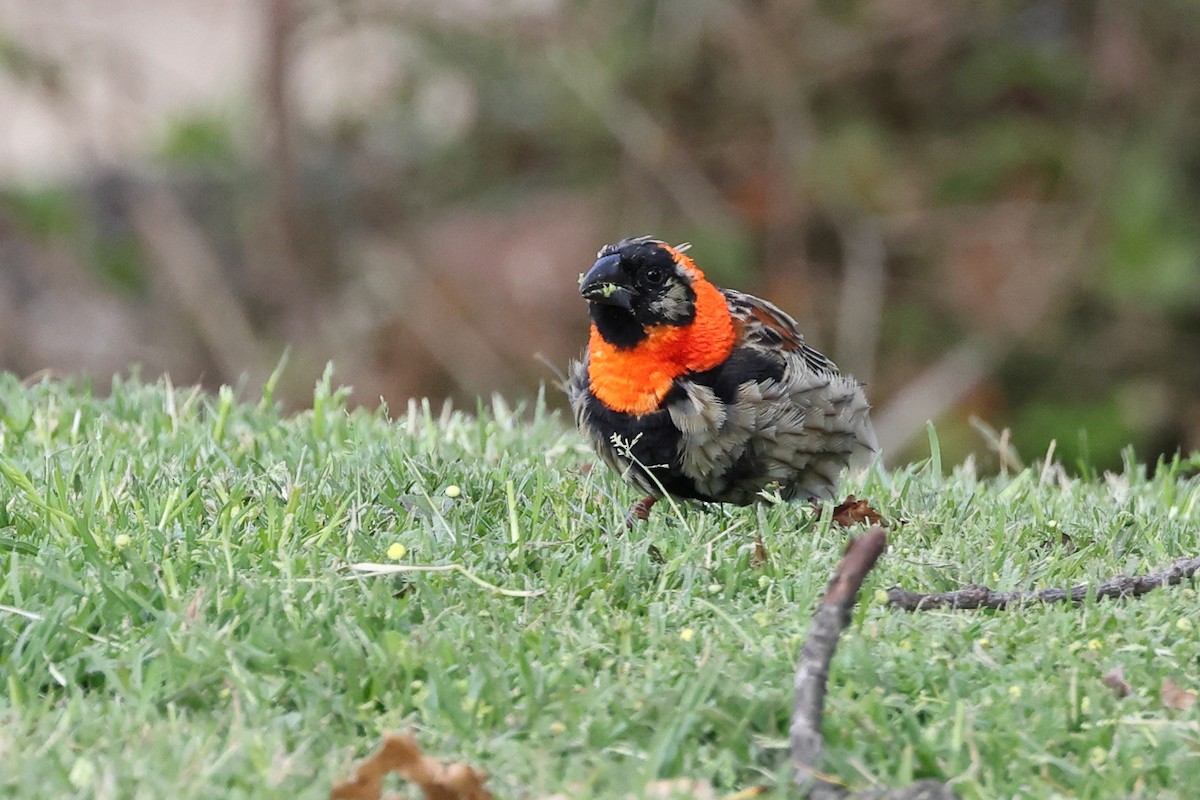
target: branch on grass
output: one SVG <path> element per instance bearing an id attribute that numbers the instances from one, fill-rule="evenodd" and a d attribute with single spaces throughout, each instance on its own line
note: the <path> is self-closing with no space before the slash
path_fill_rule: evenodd
<path id="1" fill-rule="evenodd" d="M 862 537 L 851 540 L 819 606 L 802 649 L 794 680 L 795 690 L 790 728 L 791 754 L 798 784 L 805 785 L 813 781 L 813 796 L 819 787 L 833 785 L 828 779 L 816 772 L 823 746 L 822 719 L 829 667 L 842 631 L 849 623 L 858 592 L 866 575 L 874 565 L 886 546 L 886 531 L 875 525 Z"/>
<path id="2" fill-rule="evenodd" d="M 795 675 L 795 693 L 790 730 L 791 753 L 796 783 L 807 791 L 810 800 L 853 797 L 857 800 L 942 800 L 955 797 L 950 789 L 935 781 L 922 781 L 902 789 L 874 791 L 852 795 L 834 780 L 817 771 L 823 747 L 822 721 L 829 667 L 841 633 L 848 624 L 862 583 L 886 547 L 886 530 L 876 524 L 861 538 L 851 540 L 814 617 L 809 634 L 802 649 Z"/>
<path id="3" fill-rule="evenodd" d="M 1090 596 L 1111 599 L 1141 596 L 1163 586 L 1174 585 L 1190 578 L 1200 569 L 1200 557 L 1178 559 L 1167 569 L 1153 574 L 1133 576 L 1117 576 L 1094 586 L 1083 584 L 1066 589 L 1048 589 L 1037 591 L 1020 591 L 998 592 L 988 587 L 975 585 L 951 592 L 923 594 L 894 586 L 887 591 L 889 605 L 907 611 L 928 610 L 938 608 L 969 609 L 987 608 L 1001 610 L 1009 607 L 1045 603 L 1067 602 L 1078 603 Z"/>

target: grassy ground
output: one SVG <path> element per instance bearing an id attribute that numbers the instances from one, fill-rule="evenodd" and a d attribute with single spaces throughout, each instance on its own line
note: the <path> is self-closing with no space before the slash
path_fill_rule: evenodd
<path id="1" fill-rule="evenodd" d="M 725 791 L 781 779 L 793 663 L 814 604 L 840 554 L 845 534 L 792 504 L 746 509 L 657 508 L 651 523 L 625 536 L 620 523 L 632 493 L 600 468 L 564 421 L 537 408 L 439 416 L 420 407 L 396 418 L 345 411 L 340 393 L 318 385 L 312 412 L 282 418 L 272 407 L 159 386 L 116 383 L 108 400 L 53 382 L 27 388 L 0 374 L 0 794 L 7 798 L 318 797 L 388 729 L 414 728 L 426 749 L 487 767 L 499 796 L 533 798 L 569 787 L 572 797 L 616 797 L 656 776 L 707 777 Z M 868 494 L 882 511 L 908 520 L 867 585 L 833 666 L 826 720 L 828 769 L 858 788 L 933 776 L 951 781 L 963 796 L 1193 797 L 1200 780 L 1200 709 L 1170 711 L 1158 699 L 1162 678 L 1200 689 L 1200 604 L 1193 584 L 1162 590 L 1135 601 L 988 612 L 898 613 L 881 605 L 881 590 L 895 583 L 930 592 L 979 581 L 1000 588 L 1046 587 L 1152 570 L 1200 549 L 1200 483 L 1187 462 L 1100 479 L 1070 480 L 1040 466 L 1005 478 L 981 480 L 962 467 L 943 478 L 929 464 L 872 476 L 846 489 Z M 456 571 L 353 578 L 346 565 L 365 561 L 412 565 L 460 565 L 480 580 L 537 597 L 505 597 Z M 1099 678 L 1118 663 L 1135 691 L 1121 700 Z M 748 542 L 762 529 L 772 561 L 751 569 Z"/>

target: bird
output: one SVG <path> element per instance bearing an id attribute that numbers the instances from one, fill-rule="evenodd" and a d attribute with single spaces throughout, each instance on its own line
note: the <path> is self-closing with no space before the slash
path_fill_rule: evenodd
<path id="1" fill-rule="evenodd" d="M 645 495 L 630 508 L 625 523 L 632 528 L 661 497 L 744 506 L 764 498 L 764 491 L 775 487 L 783 499 L 832 500 L 845 467 L 870 463 L 880 452 L 862 385 L 806 342 L 793 318 L 767 300 L 712 284 L 688 254 L 689 245 L 672 246 L 646 235 L 603 246 L 594 264 L 580 277 L 579 290 L 588 307 L 591 329 L 583 356 L 569 366 L 567 392 L 578 429 L 604 462 Z"/>

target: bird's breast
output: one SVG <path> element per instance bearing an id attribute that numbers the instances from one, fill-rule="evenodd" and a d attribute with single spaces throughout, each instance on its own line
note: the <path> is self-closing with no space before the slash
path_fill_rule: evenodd
<path id="1" fill-rule="evenodd" d="M 619 347 L 606 341 L 594 324 L 590 332 L 588 371 L 591 390 L 604 405 L 614 411 L 638 415 L 657 410 L 677 379 L 683 375 L 714 369 L 729 357 L 734 347 L 735 331 L 725 298 L 714 286 L 702 280 L 692 284 L 696 294 L 696 314 L 688 325 L 657 325 L 646 328 L 646 337 L 632 347 Z"/>

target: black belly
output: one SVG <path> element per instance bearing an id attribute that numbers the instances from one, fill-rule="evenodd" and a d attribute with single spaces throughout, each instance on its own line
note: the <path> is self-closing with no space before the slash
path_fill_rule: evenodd
<path id="1" fill-rule="evenodd" d="M 615 453 L 620 461 L 627 461 L 623 451 L 610 444 L 613 433 L 623 441 L 631 443 L 630 450 L 636 462 L 632 468 L 645 476 L 648 472 L 655 478 L 643 487 L 657 494 L 659 490 L 655 481 L 671 496 L 704 501 L 743 504 L 751 502 L 744 488 L 715 496 L 699 491 L 693 480 L 681 471 L 679 449 L 681 435 L 665 408 L 683 397 L 684 391 L 678 380 L 660 404 L 660 410 L 640 415 L 633 415 L 609 409 L 586 387 L 586 369 L 581 369 L 574 389 L 585 397 L 587 417 L 600 434 L 604 447 Z M 750 380 L 782 380 L 783 368 L 782 362 L 754 349 L 738 348 L 719 366 L 711 370 L 686 375 L 681 379 L 709 387 L 719 403 L 735 403 L 739 384 Z M 754 476 L 763 473 L 748 450 L 731 468 L 724 483 L 726 487 L 734 487 L 747 481 L 754 484 Z"/>
<path id="2" fill-rule="evenodd" d="M 705 500 L 715 499 L 698 493 L 692 480 L 680 472 L 679 464 L 679 449 L 680 433 L 673 424 L 668 411 L 660 410 L 640 415 L 633 415 L 608 409 L 589 389 L 586 397 L 587 413 L 591 423 L 603 438 L 602 446 L 615 453 L 620 461 L 627 461 L 624 450 L 612 444 L 611 438 L 614 434 L 624 442 L 630 443 L 629 450 L 636 462 L 631 468 L 645 475 L 649 472 L 667 493 L 677 497 Z M 655 486 L 652 490 L 657 494 L 659 490 Z M 655 485 L 653 480 L 647 488 Z"/>

